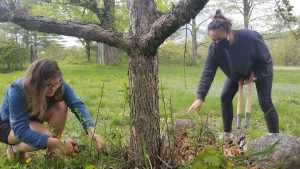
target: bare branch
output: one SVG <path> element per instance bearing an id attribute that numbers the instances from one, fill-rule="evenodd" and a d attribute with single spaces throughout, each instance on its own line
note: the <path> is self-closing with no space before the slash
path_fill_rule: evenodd
<path id="1" fill-rule="evenodd" d="M 236 9 L 243 15 L 244 15 L 244 13 L 241 8 L 238 4 L 239 3 L 235 0 L 233 0 L 229 2 L 233 2 L 235 6 Z"/>
<path id="2" fill-rule="evenodd" d="M 74 23 L 75 22 L 68 22 L 60 21 L 46 17 L 36 16 L 26 13 L 22 11 L 14 11 L 16 12 L 11 11 L 3 1 L 4 0 L 0 0 L 0 22 L 12 22 L 28 30 L 49 33 L 53 33 L 61 35 L 71 36 L 81 38 L 88 40 L 100 42 L 108 44 L 108 45 L 127 50 L 129 46 L 129 40 L 121 33 L 113 31 L 109 31 L 95 25 Z"/>
<path id="3" fill-rule="evenodd" d="M 155 21 L 148 32 L 143 36 L 141 38 L 141 45 L 142 49 L 150 51 L 156 51 L 157 48 L 163 43 L 165 39 L 175 32 L 182 26 L 187 23 L 189 23 L 192 18 L 196 17 L 196 16 L 204 7 L 209 0 L 180 0 L 176 6 L 175 6 L 165 14 Z"/>
<path id="4" fill-rule="evenodd" d="M 252 5 L 250 10 L 249 15 L 250 17 L 252 15 L 253 11 L 255 8 L 255 7 L 260 5 L 266 2 L 259 2 L 257 3 L 256 3 Z"/>
<path id="5" fill-rule="evenodd" d="M 192 30 L 190 28 L 186 27 L 183 28 L 178 31 L 186 30 L 190 31 L 191 34 L 192 32 Z"/>
<path id="6" fill-rule="evenodd" d="M 210 43 L 210 41 L 207 41 L 197 44 L 197 47 L 203 46 L 207 46 L 208 43 Z"/>
<path id="7" fill-rule="evenodd" d="M 197 31 L 199 29 L 200 25 L 201 25 L 213 17 L 211 16 L 207 18 L 201 22 L 197 25 Z"/>

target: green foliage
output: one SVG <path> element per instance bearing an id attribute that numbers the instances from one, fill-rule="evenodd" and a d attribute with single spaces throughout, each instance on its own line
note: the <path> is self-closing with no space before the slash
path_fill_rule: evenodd
<path id="1" fill-rule="evenodd" d="M 28 56 L 28 53 L 26 49 L 17 44 L 8 41 L 7 43 L 0 43 L 0 71 L 3 72 L 11 72 L 11 71 L 23 69 L 24 67 L 25 62 Z"/>
<path id="2" fill-rule="evenodd" d="M 269 48 L 275 65 L 294 66 L 296 66 L 300 64 L 300 48 L 297 47 L 300 45 L 300 40 L 295 39 L 291 33 L 290 32 L 286 32 L 284 33 L 276 34 L 277 38 L 273 39 L 266 40 L 267 44 Z"/>
<path id="3" fill-rule="evenodd" d="M 69 1 L 65 0 L 52 0 L 52 2 L 50 3 L 46 3 L 40 2 L 31 4 L 30 10 L 33 14 L 38 15 L 46 16 L 57 19 L 62 20 L 77 22 L 88 23 L 99 24 L 99 21 L 95 14 L 87 10 L 82 7 L 71 5 L 68 4 Z"/>
<path id="4" fill-rule="evenodd" d="M 191 168 L 194 169 L 212 169 L 227 168 L 228 166 L 228 161 L 226 161 L 225 157 L 217 151 L 214 147 L 208 146 L 209 147 L 205 147 L 194 159 L 191 165 Z"/>
<path id="5" fill-rule="evenodd" d="M 129 27 L 129 11 L 127 5 L 127 1 L 118 1 L 120 2 L 116 2 L 115 11 L 115 23 L 117 31 L 121 32 L 128 31 Z"/>
<path id="6" fill-rule="evenodd" d="M 155 3 L 158 11 L 165 13 L 166 12 L 170 9 L 172 8 L 172 1 L 168 0 L 155 0 Z"/>

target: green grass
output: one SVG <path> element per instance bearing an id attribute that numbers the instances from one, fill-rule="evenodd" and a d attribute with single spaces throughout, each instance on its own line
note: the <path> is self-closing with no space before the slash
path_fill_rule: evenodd
<path id="1" fill-rule="evenodd" d="M 77 95 L 84 101 L 93 117 L 99 116 L 99 121 L 97 127 L 97 131 L 103 135 L 107 144 L 108 149 L 113 152 L 119 147 L 128 145 L 129 139 L 129 111 L 128 106 L 125 101 L 125 92 L 128 85 L 127 72 L 127 65 L 106 66 L 90 64 L 84 65 L 60 65 L 65 79 L 71 86 Z M 166 103 L 168 104 L 171 97 L 172 101 L 172 107 L 175 111 L 174 118 L 198 118 L 197 113 L 187 115 L 186 110 L 194 100 L 196 89 L 202 69 L 201 67 L 186 67 L 186 88 L 184 77 L 183 66 L 179 65 L 160 65 L 159 72 L 159 87 L 163 86 Z M 300 136 L 300 70 L 292 70 L 280 71 L 275 70 L 272 99 L 280 117 L 280 131 L 292 135 Z M 220 106 L 220 101 L 219 97 L 225 77 L 221 71 L 218 71 L 209 93 L 200 114 L 207 115 L 210 111 L 214 120 L 210 121 L 210 125 L 215 127 L 216 132 L 222 133 L 222 126 Z M 267 130 L 262 112 L 259 107 L 257 99 L 256 92 L 254 92 L 249 133 L 249 138 L 253 139 L 267 133 Z M 77 155 L 66 162 L 45 160 L 41 157 L 36 159 L 33 167 L 41 167 L 45 165 L 51 168 L 55 168 L 63 166 L 67 167 L 79 165 L 86 166 L 90 164 L 94 165 L 92 159 L 87 160 L 91 151 L 87 150 L 85 155 Z M 71 114 L 66 126 L 65 137 L 72 135 L 81 138 L 86 145 L 89 145 L 84 133 L 80 125 Z M 4 95 L 9 84 L 19 77 L 23 76 L 23 71 L 4 74 L 0 74 L 0 101 L 2 102 Z M 1 144 L 1 152 L 0 161 L 4 167 L 8 167 L 12 165 L 4 156 L 5 146 Z M 95 155 L 107 165 L 114 164 L 116 168 L 118 164 L 115 159 Z M 104 83 L 104 91 L 102 105 L 98 116 L 97 111 L 101 87 Z M 160 109 L 161 117 L 163 117 L 163 105 L 160 97 Z M 161 89 L 158 94 L 161 96 Z M 233 104 L 236 105 L 236 99 Z M 163 126 L 164 120 L 161 120 Z"/>

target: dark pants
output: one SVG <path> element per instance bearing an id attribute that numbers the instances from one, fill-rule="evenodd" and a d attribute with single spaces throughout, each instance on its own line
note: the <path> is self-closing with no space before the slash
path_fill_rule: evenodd
<path id="1" fill-rule="evenodd" d="M 271 99 L 272 86 L 273 76 L 268 76 L 270 77 L 265 77 L 256 82 L 256 86 L 258 97 L 259 103 L 261 108 L 264 113 L 264 115 L 268 129 L 269 133 L 278 133 L 279 131 L 279 123 L 278 116 Z M 224 84 L 221 96 L 221 100 L 222 114 L 224 130 L 226 132 L 231 132 L 232 130 L 233 112 L 233 106 L 232 101 L 234 97 L 238 90 L 238 85 L 237 81 L 232 80 L 227 78 Z"/>

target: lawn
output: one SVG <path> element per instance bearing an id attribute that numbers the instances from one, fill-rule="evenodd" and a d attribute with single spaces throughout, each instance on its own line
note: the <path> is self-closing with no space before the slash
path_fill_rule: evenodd
<path id="1" fill-rule="evenodd" d="M 106 66 L 91 64 L 83 65 L 60 65 L 66 82 L 69 83 L 77 95 L 84 101 L 93 117 L 97 119 L 97 131 L 102 134 L 105 138 L 108 150 L 112 152 L 119 148 L 127 147 L 129 138 L 129 113 L 128 104 L 126 101 L 128 82 L 126 65 Z M 160 65 L 159 74 L 159 87 L 163 89 L 166 106 L 169 112 L 168 106 L 171 98 L 175 119 L 198 118 L 200 114 L 187 114 L 186 110 L 194 100 L 196 89 L 202 69 L 201 67 L 186 67 L 186 82 L 183 65 Z M 300 136 L 300 70 L 281 70 L 275 70 L 272 99 L 279 114 L 280 122 L 280 131 L 283 133 Z M 117 168 L 119 167 L 116 159 L 94 155 L 93 154 L 97 153 L 92 150 L 85 150 L 86 154 L 80 156 L 76 155 L 66 162 L 62 160 L 49 160 L 39 157 L 35 157 L 30 165 L 34 168 L 46 166 L 49 168 L 60 168 L 63 166 L 70 168 L 78 166 L 87 166 L 90 164 L 96 165 L 91 157 L 99 157 L 105 168 L 109 165 Z M 225 77 L 221 71 L 218 72 L 202 109 L 200 115 L 205 116 L 210 113 L 212 116 L 209 125 L 214 126 L 216 135 L 222 134 L 222 127 L 219 97 Z M 254 93 L 250 123 L 249 136 L 250 140 L 263 135 L 267 132 L 263 114 L 260 110 L 255 91 Z M 64 137 L 72 136 L 82 140 L 83 144 L 90 145 L 84 136 L 84 132 L 79 124 L 71 113 L 64 133 Z M 4 95 L 9 84 L 19 77 L 23 76 L 23 71 L 4 74 L 0 74 L 0 101 L 2 102 Z M 13 166 L 16 168 L 22 167 L 11 163 L 5 156 L 5 146 L 1 144 L 0 168 L 7 168 Z M 161 127 L 163 123 L 164 110 L 161 95 L 161 90 L 159 90 L 160 101 Z M 104 86 L 101 107 L 98 106 L 101 94 L 102 86 Z M 233 104 L 236 105 L 236 99 Z M 106 162 L 112 160 L 115 162 Z"/>

